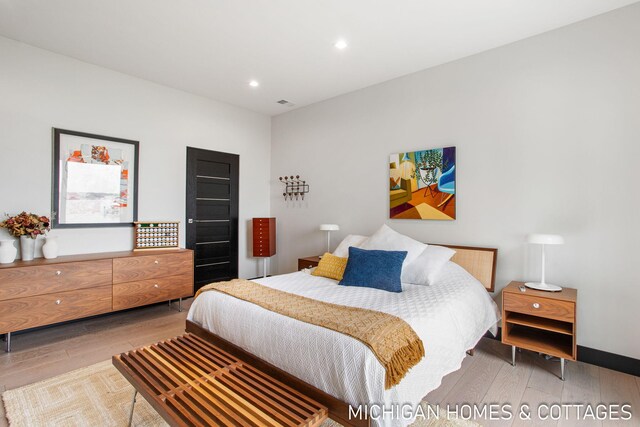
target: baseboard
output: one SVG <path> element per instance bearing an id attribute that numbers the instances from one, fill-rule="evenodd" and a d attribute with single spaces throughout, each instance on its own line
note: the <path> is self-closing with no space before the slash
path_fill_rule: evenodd
<path id="1" fill-rule="evenodd" d="M 577 348 L 577 357 L 579 361 L 606 368 L 635 376 L 640 376 L 640 359 L 638 359 L 591 348 L 578 345 Z"/>
<path id="2" fill-rule="evenodd" d="M 586 363 L 624 373 L 636 376 L 640 376 L 640 359 L 636 359 L 631 357 L 621 355 L 578 345 L 577 348 L 577 360 Z M 485 337 L 501 341 L 501 328 L 499 327 L 495 337 L 487 331 Z"/>

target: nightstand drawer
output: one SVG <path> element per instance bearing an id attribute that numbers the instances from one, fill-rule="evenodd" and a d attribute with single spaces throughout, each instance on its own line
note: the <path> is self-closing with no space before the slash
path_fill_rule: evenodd
<path id="1" fill-rule="evenodd" d="M 504 306 L 504 310 L 521 313 L 569 322 L 574 322 L 575 318 L 575 306 L 573 302 L 546 298 L 521 294 L 505 293 L 503 301 Z"/>
<path id="2" fill-rule="evenodd" d="M 305 269 L 313 268 L 318 266 L 320 259 L 319 257 L 308 257 L 306 258 L 299 258 L 298 261 L 298 271 Z"/>

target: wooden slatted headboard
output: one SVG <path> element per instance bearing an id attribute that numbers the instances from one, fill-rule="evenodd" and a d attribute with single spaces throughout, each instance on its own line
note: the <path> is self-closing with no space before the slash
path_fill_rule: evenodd
<path id="1" fill-rule="evenodd" d="M 493 292 L 495 287 L 495 281 L 497 254 L 498 248 L 486 248 L 451 245 L 439 245 L 454 249 L 456 253 L 451 260 L 461 266 L 482 283 L 489 292 Z"/>

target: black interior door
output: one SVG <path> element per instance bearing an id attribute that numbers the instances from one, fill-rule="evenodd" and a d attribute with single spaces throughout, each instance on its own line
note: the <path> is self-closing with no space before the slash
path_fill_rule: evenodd
<path id="1" fill-rule="evenodd" d="M 194 250 L 195 260 L 194 284 L 196 290 L 209 283 L 238 277 L 238 207 L 239 175 L 239 155 L 187 147 L 186 208 L 186 247 Z"/>

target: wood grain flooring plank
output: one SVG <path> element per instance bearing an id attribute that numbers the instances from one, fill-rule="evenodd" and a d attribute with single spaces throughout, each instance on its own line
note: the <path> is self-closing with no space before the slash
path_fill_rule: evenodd
<path id="1" fill-rule="evenodd" d="M 619 426 L 636 426 L 640 425 L 640 392 L 636 378 L 632 376 L 622 373 L 604 368 L 599 368 L 600 372 L 600 389 L 601 399 L 604 404 L 630 404 L 633 417 L 630 421 L 607 419 L 603 420 L 602 427 Z"/>
<path id="2" fill-rule="evenodd" d="M 529 358 L 523 358 L 515 367 L 505 362 L 492 383 L 480 404 L 487 405 L 492 405 L 497 408 L 507 404 L 510 405 L 510 413 L 516 412 L 520 404 L 533 370 L 533 364 Z M 500 415 L 493 417 L 487 416 L 486 419 L 480 421 L 483 426 L 487 427 L 494 426 L 507 427 L 512 425 L 513 420 L 506 417 Z"/>
<path id="3" fill-rule="evenodd" d="M 461 367 L 457 370 L 445 376 L 442 381 L 440 386 L 436 389 L 430 392 L 424 399 L 431 404 L 439 404 L 451 390 L 474 362 L 476 360 L 475 356 L 467 356 L 462 362 Z"/>
<path id="4" fill-rule="evenodd" d="M 30 371 L 40 370 L 43 366 L 47 366 L 50 364 L 60 363 L 66 361 L 68 358 L 68 354 L 63 350 L 59 350 L 57 351 L 41 354 L 36 357 L 5 365 L 0 371 L 0 383 L 4 384 L 7 388 L 14 388 L 8 385 L 13 382 L 9 378 L 18 377 L 24 375 L 30 375 Z"/>
<path id="5" fill-rule="evenodd" d="M 114 355 L 135 349 L 135 346 L 131 345 L 128 341 L 124 341 L 120 342 L 110 343 L 107 345 L 97 345 L 92 348 L 79 349 L 69 353 L 70 359 L 74 360 L 77 364 L 78 368 L 91 365 L 105 360 L 105 355 L 108 354 Z"/>
<path id="6" fill-rule="evenodd" d="M 28 366 L 36 363 L 40 360 L 51 357 L 52 354 L 59 353 L 61 354 L 66 351 L 62 347 L 55 349 L 50 348 L 47 346 L 29 350 L 15 351 L 7 353 L 0 349 L 0 378 L 4 369 L 4 368 L 11 369 L 18 369 L 22 365 Z"/>
<path id="7" fill-rule="evenodd" d="M 511 364 L 511 346 L 503 344 L 499 341 L 494 339 L 485 338 L 481 339 L 476 348 L 485 351 L 489 352 L 500 358 L 506 362 Z"/>
<path id="8" fill-rule="evenodd" d="M 562 395 L 562 404 L 587 404 L 596 405 L 601 402 L 600 387 L 600 371 L 598 367 L 580 362 L 566 364 L 566 378 L 571 378 L 570 381 L 565 380 Z M 577 426 L 594 427 L 602 427 L 602 421 L 595 419 L 586 419 L 576 412 L 572 410 L 568 411 L 569 419 L 564 418 L 558 421 L 558 427 L 573 427 Z"/>
<path id="9" fill-rule="evenodd" d="M 475 360 L 473 364 L 473 374 L 468 370 L 452 388 L 442 401 L 445 411 L 448 404 L 452 409 L 457 405 L 480 402 L 495 379 L 499 371 L 504 365 L 504 361 L 485 351 L 479 351 L 473 356 Z"/>
<path id="10" fill-rule="evenodd" d="M 562 391 L 564 383 L 559 377 L 560 369 L 560 363 L 558 359 L 547 360 L 536 353 L 532 352 L 526 352 L 530 354 L 523 356 L 526 357 L 530 357 L 533 362 L 533 371 L 531 375 L 528 387 L 533 388 L 553 396 L 556 402 L 560 402 L 562 397 Z M 566 362 L 567 365 L 574 362 Z"/>
<path id="11" fill-rule="evenodd" d="M 11 372 L 3 377 L 1 381 L 3 382 L 7 389 L 11 389 L 30 384 L 77 369 L 79 366 L 68 358 L 57 361 L 51 362 L 36 366 L 31 369 L 27 369 L 15 372 Z"/>
<path id="12" fill-rule="evenodd" d="M 530 416 L 530 419 L 520 417 L 520 410 L 518 409 L 514 410 L 514 418 L 512 427 L 530 427 L 535 426 L 550 427 L 557 426 L 557 421 L 550 419 L 545 419 L 546 414 L 543 410 L 542 417 L 538 417 L 538 408 L 543 404 L 547 405 L 558 402 L 554 396 L 534 388 L 527 387 L 522 397 L 521 402 L 522 405 L 527 405 Z"/>
<path id="13" fill-rule="evenodd" d="M 129 339 L 129 343 L 135 348 L 150 345 L 164 339 L 173 338 L 177 336 L 181 335 L 185 333 L 185 325 L 175 325 L 162 329 L 156 330 L 151 333 L 146 333 L 143 335 L 134 336 Z"/>

